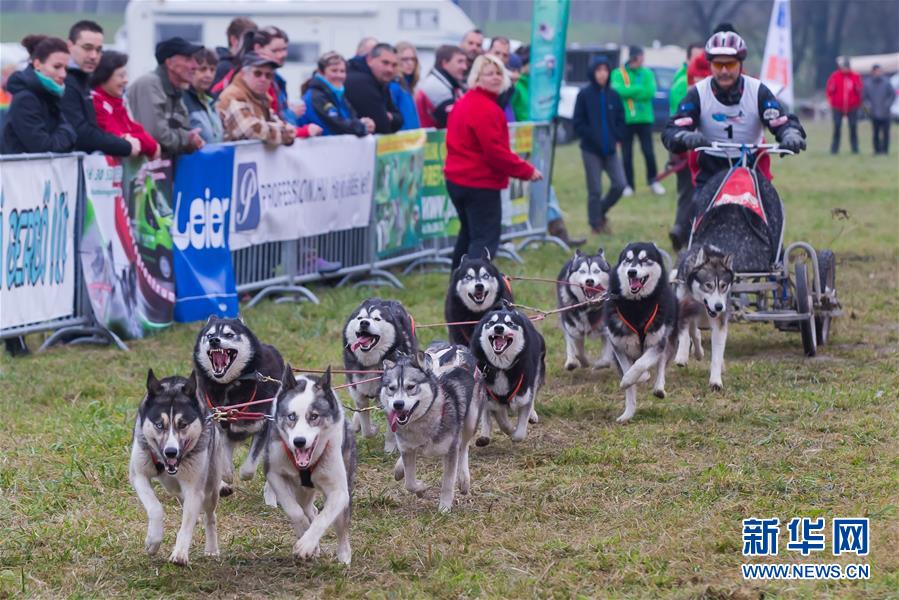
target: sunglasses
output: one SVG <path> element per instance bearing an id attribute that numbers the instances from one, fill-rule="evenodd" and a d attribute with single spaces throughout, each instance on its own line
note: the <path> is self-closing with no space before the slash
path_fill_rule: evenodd
<path id="1" fill-rule="evenodd" d="M 274 75 L 273 71 L 265 71 L 254 69 L 251 74 L 256 78 L 264 78 L 268 80 L 272 80 Z"/>
<path id="2" fill-rule="evenodd" d="M 739 61 L 735 60 L 731 61 L 724 61 L 720 62 L 714 61 L 711 62 L 711 66 L 712 70 L 720 71 L 727 70 L 734 70 L 739 68 Z"/>

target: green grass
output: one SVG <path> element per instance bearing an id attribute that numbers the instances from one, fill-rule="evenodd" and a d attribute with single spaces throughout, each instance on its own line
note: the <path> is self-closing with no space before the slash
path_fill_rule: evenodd
<path id="1" fill-rule="evenodd" d="M 105 34 L 105 41 L 106 45 L 112 45 L 116 32 L 124 23 L 124 13 L 115 13 L 86 15 L 82 13 L 61 13 L 57 12 L 37 13 L 4 12 L 0 18 L 0 42 L 17 43 L 26 35 L 33 33 L 40 33 L 67 39 L 69 28 L 76 22 L 82 19 L 87 18 L 97 22 L 103 27 Z"/>
<path id="2" fill-rule="evenodd" d="M 202 557 L 202 530 L 198 527 L 189 568 L 177 568 L 165 562 L 180 518 L 176 502 L 160 493 L 166 510 L 166 535 L 159 557 L 143 555 L 146 515 L 126 479 L 132 423 L 149 365 L 159 374 L 187 373 L 196 325 L 178 325 L 149 340 L 131 342 L 131 352 L 85 347 L 57 348 L 40 355 L 0 363 L 2 434 L 0 438 L 0 596 L 87 597 L 297 596 L 334 597 L 605 597 L 748 598 L 772 597 L 895 598 L 899 589 L 899 448 L 897 250 L 899 172 L 895 158 L 826 154 L 829 130 L 812 126 L 810 151 L 799 158 L 775 161 L 776 182 L 788 210 L 787 240 L 803 240 L 836 251 L 838 291 L 846 314 L 834 328 L 832 342 L 814 359 L 804 359 L 798 334 L 777 332 L 769 325 L 736 324 L 731 328 L 723 393 L 708 390 L 708 362 L 670 371 L 667 400 L 657 400 L 641 385 L 636 418 L 625 427 L 613 423 L 624 403 L 612 372 L 563 371 L 563 337 L 554 321 L 541 325 L 548 344 L 548 382 L 538 402 L 542 418 L 520 445 L 498 436 L 488 448 L 472 450 L 472 492 L 448 515 L 436 514 L 437 464 L 426 463 L 422 476 L 434 486 L 421 500 L 405 493 L 391 476 L 392 460 L 381 454 L 381 440 L 361 440 L 352 534 L 353 566 L 347 570 L 333 562 L 334 534 L 326 535 L 323 558 L 305 565 L 291 559 L 292 531 L 282 512 L 263 506 L 259 476 L 219 504 L 221 559 Z M 871 580 L 864 582 L 745 582 L 740 578 L 742 518 L 818 516 L 833 517 L 868 516 L 871 520 Z M 319 289 L 321 306 L 264 303 L 243 313 L 251 326 L 294 364 L 314 367 L 339 363 L 341 322 L 359 300 L 372 292 L 401 299 L 420 323 L 440 321 L 445 275 L 406 277 L 404 290 Z M 675 196 L 651 197 L 642 185 L 633 199 L 623 199 L 610 215 L 614 235 L 590 241 L 615 257 L 627 240 L 650 239 L 666 246 Z M 586 232 L 583 174 L 576 146 L 559 148 L 554 179 L 572 231 Z M 503 262 L 506 272 L 553 277 L 567 256 L 554 247 L 525 251 L 526 267 Z M 553 305 L 551 285 L 517 283 L 517 300 L 533 307 Z M 781 534 L 781 561 L 801 561 L 799 555 L 784 552 L 786 532 Z M 800 562 L 853 562 L 821 554 Z M 846 209 L 848 221 L 831 217 L 834 208 Z M 861 125 L 866 148 L 870 130 Z"/>

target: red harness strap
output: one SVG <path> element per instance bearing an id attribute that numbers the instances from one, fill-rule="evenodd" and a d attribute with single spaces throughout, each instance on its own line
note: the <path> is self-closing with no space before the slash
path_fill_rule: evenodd
<path id="1" fill-rule="evenodd" d="M 248 402 L 230 406 L 218 407 L 213 404 L 208 392 L 204 392 L 205 399 L 215 418 L 230 422 L 260 420 L 267 418 L 267 413 L 258 412 L 244 411 L 239 409 L 247 406 L 269 402 L 274 398 L 270 398 L 256 401 L 255 399 L 258 387 L 258 381 L 252 393 L 250 400 Z M 222 415 L 217 417 L 214 415 Z"/>
<path id="2" fill-rule="evenodd" d="M 659 309 L 659 304 L 657 303 L 650 317 L 641 330 L 639 330 L 628 321 L 621 312 L 620 309 L 616 307 L 617 314 L 624 324 L 640 338 L 641 346 L 642 346 L 646 333 L 656 317 Z"/>
<path id="3" fill-rule="evenodd" d="M 493 391 L 489 389 L 489 387 L 485 386 L 485 389 L 492 399 L 498 403 L 507 405 L 510 403 L 510 399 L 515 397 L 519 391 L 523 383 L 524 374 L 523 372 L 520 376 L 516 386 L 512 392 L 506 395 L 501 399 L 495 395 Z"/>
<path id="4" fill-rule="evenodd" d="M 306 468 L 302 468 L 297 464 L 295 456 L 293 452 L 284 440 L 281 438 L 282 445 L 285 451 L 300 474 L 301 485 L 311 488 L 314 487 L 311 478 L 311 476 L 321 459 L 327 451 L 330 443 L 330 439 L 327 443 L 324 449 L 317 460 Z"/>

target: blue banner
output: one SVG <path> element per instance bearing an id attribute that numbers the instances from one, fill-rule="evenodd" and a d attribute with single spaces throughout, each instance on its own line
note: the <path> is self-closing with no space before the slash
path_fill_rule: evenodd
<path id="1" fill-rule="evenodd" d="M 236 318 L 239 308 L 229 244 L 229 231 L 234 154 L 234 147 L 214 145 L 181 157 L 178 162 L 174 184 L 175 212 L 172 228 L 176 289 L 175 320 L 181 322 L 204 320 L 211 314 Z"/>
<path id="2" fill-rule="evenodd" d="M 559 99 L 559 93 L 565 62 L 567 28 L 569 9 L 569 0 L 534 0 L 530 57 L 530 81 L 529 85 L 530 103 L 530 121 L 548 121 L 556 118 Z"/>

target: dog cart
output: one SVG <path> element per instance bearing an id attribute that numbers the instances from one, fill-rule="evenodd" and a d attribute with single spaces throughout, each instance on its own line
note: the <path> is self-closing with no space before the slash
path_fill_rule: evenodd
<path id="1" fill-rule="evenodd" d="M 731 321 L 772 322 L 781 331 L 799 331 L 806 356 L 815 356 L 818 346 L 828 343 L 831 319 L 842 314 L 835 287 L 835 256 L 831 250 L 816 251 L 808 242 L 796 241 L 783 248 L 785 217 L 782 201 L 767 177 L 758 177 L 757 166 L 765 154 L 794 154 L 774 144 L 742 144 L 714 142 L 709 146 L 696 149 L 702 152 L 737 149 L 739 157 L 729 159 L 732 167 L 711 178 L 702 191 L 699 200 L 706 208 L 694 219 L 689 243 L 711 244 L 734 256 L 735 280 L 731 290 Z"/>

